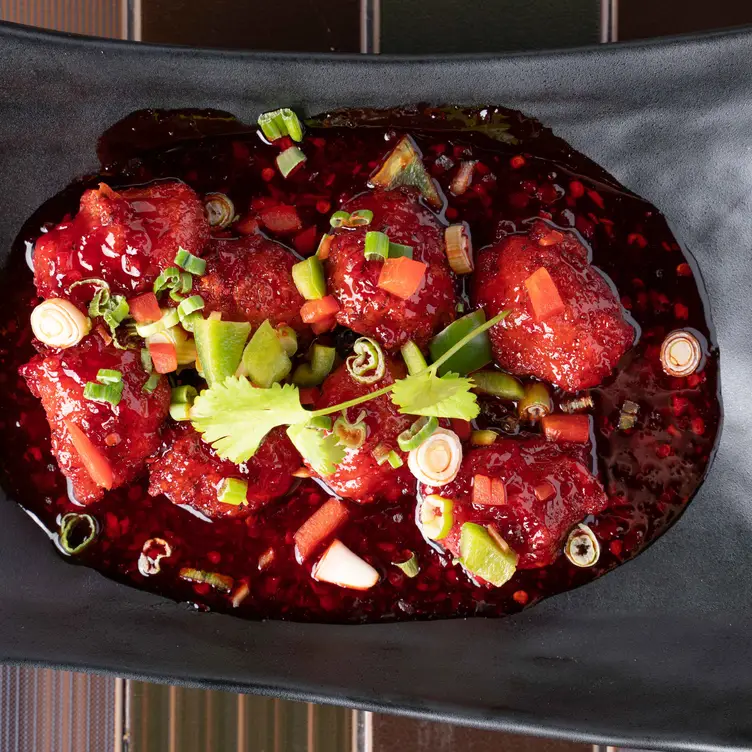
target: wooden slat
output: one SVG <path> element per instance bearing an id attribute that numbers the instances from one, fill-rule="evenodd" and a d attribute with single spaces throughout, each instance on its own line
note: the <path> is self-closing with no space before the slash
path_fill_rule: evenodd
<path id="1" fill-rule="evenodd" d="M 127 9 L 128 0 L 0 0 L 0 19 L 49 29 L 110 38 L 122 38 L 126 35 Z"/>

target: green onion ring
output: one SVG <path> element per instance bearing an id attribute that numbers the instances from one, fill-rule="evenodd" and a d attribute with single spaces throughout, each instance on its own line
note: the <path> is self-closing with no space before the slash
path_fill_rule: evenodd
<path id="1" fill-rule="evenodd" d="M 150 394 L 154 392 L 159 384 L 160 380 L 160 375 L 156 373 L 151 373 L 148 378 L 143 387 L 142 386 L 142 391 L 148 394 Z"/>
<path id="2" fill-rule="evenodd" d="M 96 520 L 89 514 L 68 513 L 63 516 L 60 523 L 59 538 L 59 542 L 61 547 L 67 554 L 74 555 L 79 553 L 89 546 L 89 545 L 96 537 L 98 533 L 98 526 Z M 78 527 L 85 523 L 88 527 L 88 532 L 80 543 L 76 545 L 72 544 L 71 537 L 76 531 Z"/>
<path id="3" fill-rule="evenodd" d="M 435 432 L 438 427 L 438 419 L 434 416 L 423 416 L 417 419 L 410 428 L 400 433 L 397 440 L 399 446 L 402 451 L 408 452 L 418 448 L 427 439 Z"/>
<path id="4" fill-rule="evenodd" d="M 206 261 L 195 256 L 180 246 L 173 262 L 178 266 L 194 275 L 200 276 L 204 274 L 206 270 Z"/>
<path id="5" fill-rule="evenodd" d="M 362 210 L 357 210 L 351 213 L 347 225 L 348 227 L 367 226 L 373 221 L 373 211 L 366 209 L 360 209 Z"/>
<path id="6" fill-rule="evenodd" d="M 363 337 L 356 340 L 353 346 L 354 355 L 347 358 L 346 363 L 347 370 L 353 379 L 359 383 L 366 384 L 374 384 L 383 378 L 386 367 L 384 354 L 379 344 L 370 338 Z"/>
<path id="7" fill-rule="evenodd" d="M 351 449 L 358 449 L 363 445 L 366 439 L 367 432 L 367 428 L 364 421 L 366 415 L 366 411 L 361 411 L 355 422 L 351 423 L 347 420 L 346 410 L 343 410 L 341 416 L 336 419 L 333 426 L 332 431 L 341 445 Z"/>
<path id="8" fill-rule="evenodd" d="M 104 384 L 116 384 L 122 382 L 122 371 L 111 369 L 99 369 L 96 378 L 99 383 Z"/>
<path id="9" fill-rule="evenodd" d="M 338 211 L 334 212 L 330 218 L 330 226 L 333 228 L 338 228 L 346 225 L 350 218 L 350 214 L 345 211 Z"/>
<path id="10" fill-rule="evenodd" d="M 385 233 L 376 231 L 368 231 L 365 236 L 364 251 L 365 259 L 371 261 L 382 261 L 388 258 L 390 242 L 388 237 Z"/>

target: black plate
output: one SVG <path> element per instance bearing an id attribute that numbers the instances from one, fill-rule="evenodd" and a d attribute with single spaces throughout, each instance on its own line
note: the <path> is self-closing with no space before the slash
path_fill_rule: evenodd
<path id="1" fill-rule="evenodd" d="M 346 105 L 391 105 L 414 101 L 503 104 L 535 116 L 665 213 L 678 237 L 693 250 L 705 278 L 722 355 L 726 421 L 718 456 L 706 482 L 678 525 L 636 560 L 596 582 L 513 618 L 351 627 L 246 621 L 190 611 L 187 607 L 113 583 L 89 569 L 65 565 L 21 509 L 9 501 L 0 502 L 0 658 L 129 675 L 414 714 L 503 729 L 651 747 L 708 749 L 752 746 L 752 475 L 750 371 L 752 366 L 752 33 L 744 31 L 683 40 L 567 52 L 494 57 L 404 59 L 223 53 L 133 45 L 49 35 L 0 24 L 0 183 L 3 199 L 0 246 L 5 254 L 25 218 L 74 176 L 96 169 L 96 136 L 127 113 L 145 107 L 212 107 L 230 111 L 249 122 L 259 112 L 284 103 L 311 113 Z"/>

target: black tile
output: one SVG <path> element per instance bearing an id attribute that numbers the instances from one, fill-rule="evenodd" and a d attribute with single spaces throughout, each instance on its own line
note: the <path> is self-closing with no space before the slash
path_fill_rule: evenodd
<path id="1" fill-rule="evenodd" d="M 381 0 L 381 52 L 405 54 L 494 52 L 517 50 L 555 48 L 596 43 L 600 41 L 600 0 L 487 0 Z"/>

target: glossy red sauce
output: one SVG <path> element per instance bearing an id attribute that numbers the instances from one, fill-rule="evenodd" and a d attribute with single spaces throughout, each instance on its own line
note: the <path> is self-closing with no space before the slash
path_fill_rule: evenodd
<path id="1" fill-rule="evenodd" d="M 294 556 L 293 533 L 328 496 L 313 480 L 299 480 L 288 497 L 242 519 L 202 520 L 164 498 L 148 496 L 146 478 L 116 491 L 88 509 L 101 528 L 96 541 L 74 559 L 114 579 L 207 609 L 227 611 L 246 617 L 358 622 L 513 613 L 547 596 L 583 584 L 636 555 L 677 519 L 699 486 L 713 454 L 721 417 L 718 393 L 718 354 L 694 262 L 680 247 L 657 209 L 622 188 L 613 178 L 534 121 L 512 112 L 430 110 L 387 113 L 345 112 L 309 128 L 302 147 L 308 158 L 305 168 L 282 180 L 273 161 L 279 150 L 262 143 L 253 130 L 220 113 L 144 114 L 111 129 L 100 144 L 102 175 L 75 185 L 42 207 L 23 228 L 0 280 L 0 445 L 3 487 L 47 530 L 54 532 L 63 513 L 76 511 L 50 453 L 50 432 L 42 408 L 17 371 L 33 354 L 28 314 L 38 300 L 24 259 L 25 243 L 35 241 L 44 225 L 74 214 L 82 191 L 104 179 L 116 189 L 168 176 L 180 178 L 200 193 L 220 191 L 232 197 L 244 228 L 260 222 L 269 236 L 305 254 L 313 252 L 332 212 L 365 189 L 365 180 L 405 129 L 416 139 L 430 173 L 437 179 L 448 199 L 443 215 L 449 222 L 469 221 L 476 250 L 526 226 L 524 221 L 538 217 L 577 231 L 592 248 L 593 263 L 613 281 L 624 305 L 642 330 L 638 341 L 603 384 L 593 390 L 595 439 L 593 464 L 609 498 L 609 508 L 586 520 L 601 541 L 602 554 L 596 567 L 578 570 L 563 555 L 544 568 L 521 570 L 501 589 L 476 586 L 452 559 L 425 542 L 415 523 L 415 496 L 404 494 L 391 501 L 360 505 L 349 501 L 350 517 L 336 535 L 380 572 L 381 583 L 364 593 L 314 581 L 309 575 L 315 556 L 300 566 Z M 662 372 L 658 353 L 665 334 L 677 328 L 692 328 L 705 347 L 704 367 L 688 378 L 673 379 Z M 218 572 L 248 586 L 249 595 L 234 609 L 229 595 L 178 578 L 183 566 Z M 174 550 L 157 575 L 146 577 L 138 571 L 138 559 L 146 539 L 165 538 Z M 478 426 L 497 426 L 513 434 L 518 431 L 507 404 L 485 399 Z M 448 190 L 462 160 L 477 160 L 470 187 L 460 196 Z M 618 430 L 619 413 L 625 398 L 641 406 L 636 429 Z M 415 551 L 422 569 L 412 580 L 390 562 L 404 560 L 406 551 Z M 330 335 L 344 353 L 355 337 L 345 329 Z M 295 219 L 285 207 L 295 205 Z"/>

